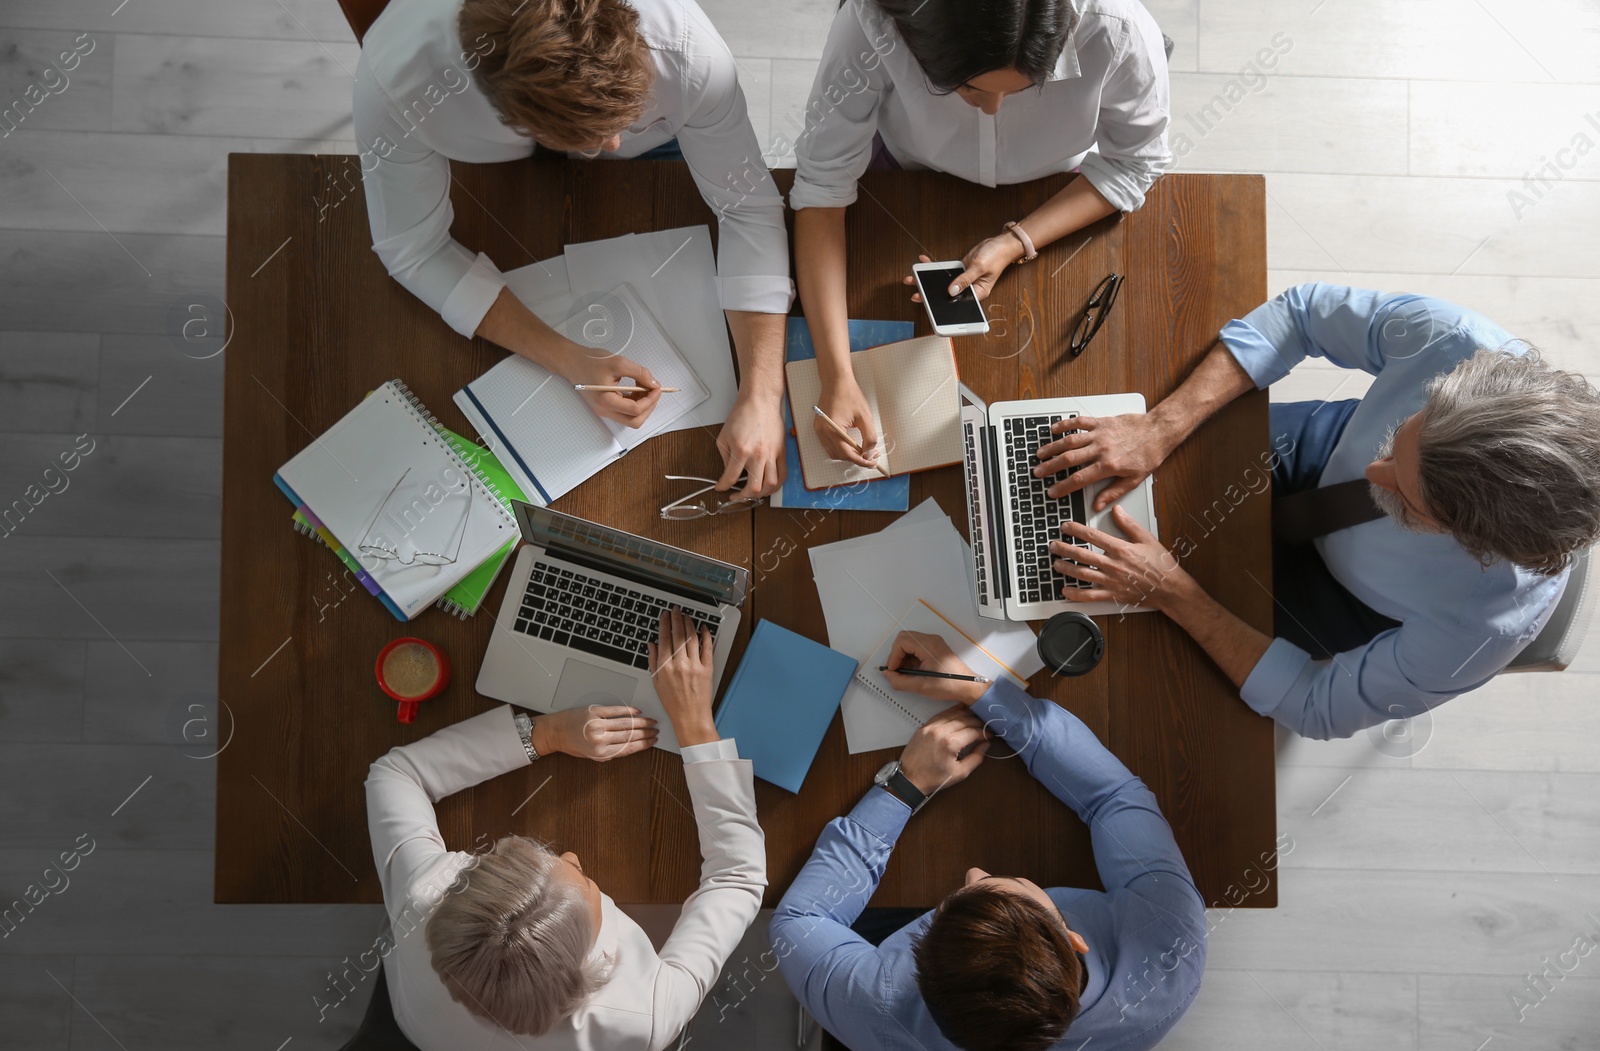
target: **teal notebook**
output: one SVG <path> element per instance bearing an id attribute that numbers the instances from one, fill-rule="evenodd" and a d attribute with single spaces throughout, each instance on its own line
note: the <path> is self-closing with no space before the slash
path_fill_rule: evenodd
<path id="1" fill-rule="evenodd" d="M 735 738 L 740 757 L 752 760 L 755 776 L 792 792 L 798 792 L 858 665 L 856 660 L 764 619 L 754 629 L 742 660 L 726 690 L 715 721 L 720 735 Z"/>

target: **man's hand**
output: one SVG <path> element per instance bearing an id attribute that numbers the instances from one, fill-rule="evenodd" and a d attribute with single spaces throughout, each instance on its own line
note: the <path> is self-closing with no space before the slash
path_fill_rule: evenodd
<path id="1" fill-rule="evenodd" d="M 1176 444 L 1160 418 L 1152 414 L 1130 414 L 1101 418 L 1082 416 L 1052 424 L 1053 434 L 1075 431 L 1039 447 L 1036 454 L 1040 462 L 1033 472 L 1036 477 L 1046 477 L 1074 468 L 1078 469 L 1047 489 L 1049 497 L 1060 498 L 1108 478 L 1117 479 L 1102 490 L 1092 508 L 1098 512 L 1137 487 L 1172 451 Z"/>
<path id="2" fill-rule="evenodd" d="M 713 640 L 709 629 L 703 628 L 697 632 L 692 621 L 676 606 L 660 615 L 658 642 L 649 644 L 649 665 L 655 689 L 671 722 L 680 745 L 687 746 L 720 739 L 712 718 Z"/>
<path id="3" fill-rule="evenodd" d="M 862 451 L 858 451 L 850 441 L 843 437 L 823 419 L 813 414 L 812 424 L 823 448 L 831 459 L 847 461 L 863 467 L 876 468 L 878 435 L 869 404 L 853 376 L 841 379 L 830 389 L 824 388 L 818 407 L 843 429 L 855 428 L 861 433 Z"/>
<path id="4" fill-rule="evenodd" d="M 541 756 L 558 752 L 602 762 L 639 752 L 654 745 L 658 736 L 655 720 L 642 717 L 640 710 L 632 707 L 591 705 L 536 716 L 533 723 L 532 738 L 535 747 Z"/>
<path id="5" fill-rule="evenodd" d="M 589 385 L 628 385 L 629 381 L 641 389 L 639 394 L 612 392 L 579 392 L 596 415 L 631 428 L 638 428 L 644 424 L 661 398 L 660 384 L 646 368 L 622 356 L 573 343 L 560 374 L 571 383 Z"/>
<path id="6" fill-rule="evenodd" d="M 1127 607 L 1144 605 L 1170 612 L 1169 605 L 1193 587 L 1193 581 L 1169 552 L 1122 507 L 1112 511 L 1113 521 L 1128 539 L 1119 538 L 1071 520 L 1062 526 L 1063 533 L 1089 542 L 1102 550 L 1098 553 L 1060 541 L 1051 541 L 1051 553 L 1060 556 L 1053 563 L 1057 571 L 1094 585 L 1090 589 L 1062 588 L 1063 597 L 1070 601 L 1112 601 Z"/>
<path id="7" fill-rule="evenodd" d="M 901 771 L 917 789 L 927 796 L 965 779 L 982 761 L 988 746 L 982 721 L 964 707 L 958 705 L 937 714 L 914 733 L 901 755 Z"/>
<path id="8" fill-rule="evenodd" d="M 895 689 L 919 693 L 932 699 L 954 702 L 968 707 L 976 702 L 988 688 L 986 684 L 939 678 L 899 674 L 895 669 L 912 668 L 945 672 L 950 674 L 973 675 L 972 670 L 952 652 L 945 640 L 937 634 L 903 631 L 897 636 L 887 663 L 888 671 L 884 673 L 886 679 Z"/>
<path id="9" fill-rule="evenodd" d="M 726 491 L 735 484 L 742 473 L 749 473 L 746 485 L 732 497 L 753 499 L 769 495 L 783 486 L 786 475 L 785 436 L 780 403 L 761 403 L 741 395 L 736 401 L 718 436 L 716 444 L 726 467 L 717 484 L 718 491 Z"/>
<path id="10" fill-rule="evenodd" d="M 964 271 L 950 284 L 947 295 L 953 296 L 970 286 L 978 301 L 987 298 L 1004 270 L 1023 255 L 1021 243 L 1013 234 L 1007 233 L 986 239 L 971 249 L 962 260 Z M 916 287 L 915 275 L 909 275 L 902 280 L 904 284 Z M 927 255 L 919 255 L 919 261 L 926 264 L 933 261 Z M 920 291 L 912 294 L 913 302 L 922 302 Z"/>

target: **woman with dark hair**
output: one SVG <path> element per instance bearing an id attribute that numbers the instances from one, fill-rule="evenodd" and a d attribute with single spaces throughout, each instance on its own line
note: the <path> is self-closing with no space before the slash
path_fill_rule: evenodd
<path id="1" fill-rule="evenodd" d="M 834 421 L 861 431 L 865 456 L 818 418 L 817 434 L 831 456 L 871 467 L 878 437 L 867 403 L 848 366 L 844 207 L 855 202 L 858 177 L 871 167 L 939 170 L 987 186 L 1019 183 L 1062 172 L 1082 173 L 1040 207 L 971 248 L 950 294 L 970 286 L 979 299 L 987 296 L 1007 265 L 1033 258 L 1038 248 L 1119 210 L 1135 211 L 1170 159 L 1166 136 L 1169 113 L 1168 75 L 1161 33 L 1139 0 L 844 0 L 832 24 L 796 149 L 798 168 L 789 201 L 795 211 L 796 275 L 823 382 L 820 406 Z"/>

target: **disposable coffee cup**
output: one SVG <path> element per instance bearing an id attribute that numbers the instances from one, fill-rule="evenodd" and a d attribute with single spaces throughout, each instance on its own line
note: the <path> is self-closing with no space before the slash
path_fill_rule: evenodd
<path id="1" fill-rule="evenodd" d="M 391 642 L 380 651 L 375 664 L 375 675 L 379 686 L 387 695 L 398 702 L 397 719 L 404 724 L 413 723 L 418 705 L 437 696 L 447 687 L 450 676 L 450 664 L 444 653 L 427 641 L 413 637 L 402 637 Z"/>
<path id="2" fill-rule="evenodd" d="M 1098 664 L 1104 653 L 1104 638 L 1097 624 L 1086 614 L 1076 611 L 1068 611 L 1057 614 L 1047 621 L 1036 642 L 1037 651 L 1046 666 L 1057 676 L 1079 676 L 1087 673 Z"/>

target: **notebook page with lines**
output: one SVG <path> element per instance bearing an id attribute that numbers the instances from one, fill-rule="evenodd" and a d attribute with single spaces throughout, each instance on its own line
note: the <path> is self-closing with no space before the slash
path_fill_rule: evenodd
<path id="1" fill-rule="evenodd" d="M 952 344 L 948 337 L 929 336 L 887 344 L 850 354 L 851 368 L 870 408 L 884 447 L 880 459 L 892 476 L 961 463 L 963 446 L 960 423 L 959 384 Z M 798 360 L 786 365 L 791 410 L 806 489 L 815 490 L 880 477 L 876 470 L 829 459 L 811 423 L 822 390 L 816 361 Z"/>

